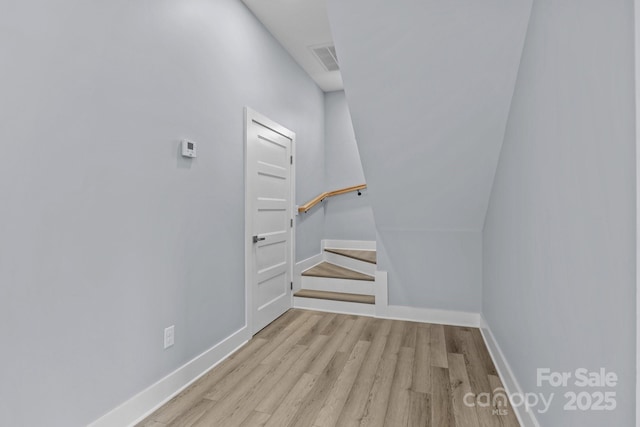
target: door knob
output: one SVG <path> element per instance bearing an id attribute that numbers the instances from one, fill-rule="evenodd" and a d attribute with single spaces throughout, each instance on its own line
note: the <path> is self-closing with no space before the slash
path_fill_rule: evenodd
<path id="1" fill-rule="evenodd" d="M 259 237 L 256 235 L 254 236 L 253 237 L 253 243 L 257 243 L 257 242 L 266 240 L 266 237 Z"/>

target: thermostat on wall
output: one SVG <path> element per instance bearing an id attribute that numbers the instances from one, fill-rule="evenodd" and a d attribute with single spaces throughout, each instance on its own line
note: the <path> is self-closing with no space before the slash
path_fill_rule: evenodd
<path id="1" fill-rule="evenodd" d="M 182 151 L 182 156 L 184 157 L 193 158 L 197 157 L 196 150 L 196 143 L 193 141 L 187 140 L 183 140 L 181 141 Z"/>

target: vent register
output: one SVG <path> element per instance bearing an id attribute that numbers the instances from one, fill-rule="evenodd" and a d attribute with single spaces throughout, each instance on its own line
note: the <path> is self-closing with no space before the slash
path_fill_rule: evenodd
<path id="1" fill-rule="evenodd" d="M 339 66 L 335 46 L 331 45 L 326 45 L 322 46 L 309 47 L 327 71 L 339 71 Z"/>

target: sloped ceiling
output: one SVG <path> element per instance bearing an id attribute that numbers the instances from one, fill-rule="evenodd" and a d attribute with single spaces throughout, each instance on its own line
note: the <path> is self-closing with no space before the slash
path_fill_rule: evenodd
<path id="1" fill-rule="evenodd" d="M 526 0 L 328 0 L 328 12 L 354 126 L 378 229 L 383 230 L 482 230 L 509 111 L 532 2 Z"/>
<path id="2" fill-rule="evenodd" d="M 324 92 L 337 91 L 343 89 L 340 71 L 327 71 L 312 51 L 313 47 L 333 45 L 326 9 L 326 0 L 242 0 L 245 4 L 318 85 Z"/>

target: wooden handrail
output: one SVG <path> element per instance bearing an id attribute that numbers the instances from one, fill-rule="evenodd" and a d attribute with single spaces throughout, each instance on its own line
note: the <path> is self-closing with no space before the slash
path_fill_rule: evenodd
<path id="1" fill-rule="evenodd" d="M 302 213 L 306 213 L 316 205 L 324 200 L 329 197 L 335 196 L 355 191 L 359 191 L 367 188 L 367 184 L 361 184 L 359 185 L 353 186 L 329 192 L 324 192 L 305 204 L 298 207 L 298 212 Z"/>

